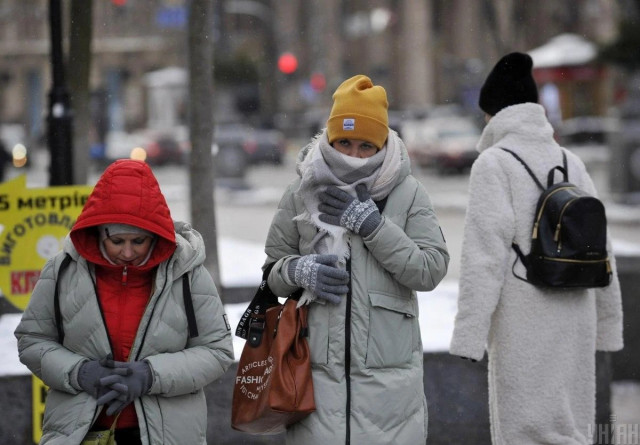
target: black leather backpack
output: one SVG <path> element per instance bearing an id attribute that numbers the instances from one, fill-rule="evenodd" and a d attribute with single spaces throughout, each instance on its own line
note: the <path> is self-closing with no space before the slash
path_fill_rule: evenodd
<path id="1" fill-rule="evenodd" d="M 515 276 L 537 286 L 559 288 L 587 288 L 607 286 L 611 280 L 611 269 L 607 249 L 607 228 L 605 210 L 601 201 L 573 184 L 569 182 L 566 154 L 563 149 L 563 166 L 555 166 L 548 172 L 547 187 L 543 186 L 529 167 L 517 154 L 510 150 L 501 148 L 513 156 L 521 163 L 540 189 L 541 193 L 537 203 L 531 239 L 531 251 L 527 256 L 515 242 L 511 245 L 527 270 L 526 278 Z M 554 174 L 556 170 L 563 174 L 563 181 L 554 184 Z"/>

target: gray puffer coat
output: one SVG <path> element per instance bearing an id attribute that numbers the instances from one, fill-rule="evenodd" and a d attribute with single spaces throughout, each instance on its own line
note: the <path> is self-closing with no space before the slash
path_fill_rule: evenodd
<path id="1" fill-rule="evenodd" d="M 382 224 L 367 238 L 350 235 L 350 293 L 336 305 L 317 299 L 309 308 L 309 341 L 312 358 L 312 371 L 317 411 L 287 430 L 287 444 L 314 445 L 336 444 L 369 445 L 381 444 L 424 445 L 427 434 L 427 408 L 423 388 L 423 351 L 418 319 L 418 304 L 415 290 L 432 291 L 446 274 L 449 258 L 444 238 L 432 206 L 424 187 L 411 175 L 407 153 L 403 148 L 399 184 L 389 193 L 382 215 Z M 318 229 L 303 220 L 293 220 L 305 210 L 301 197 L 296 192 L 300 183 L 299 178 L 289 186 L 282 198 L 271 226 L 266 244 L 267 264 L 276 262 L 269 278 L 269 285 L 277 295 L 284 297 L 295 290 L 285 281 L 286 265 L 292 258 L 312 253 L 311 246 Z"/>
<path id="2" fill-rule="evenodd" d="M 205 255 L 202 237 L 186 223 L 176 223 L 176 249 L 172 257 L 158 266 L 152 295 L 142 318 L 130 355 L 149 362 L 153 372 L 153 384 L 148 394 L 134 401 L 143 444 L 206 445 L 207 411 L 203 387 L 222 375 L 231 364 L 233 355 L 230 332 L 224 319 L 224 310 L 212 279 L 203 265 Z M 74 368 L 86 358 L 98 359 L 104 357 L 111 349 L 95 290 L 91 264 L 78 254 L 68 237 L 63 252 L 49 260 L 43 269 L 28 306 L 16 331 L 20 360 L 50 388 L 47 398 L 41 444 L 79 445 L 100 411 L 95 399 L 72 384 Z M 199 335 L 193 339 L 188 338 L 187 320 L 184 307 L 181 276 L 188 272 Z M 58 343 L 54 314 L 53 296 L 56 280 L 59 280 L 60 298 L 65 331 L 64 344 Z M 73 260 L 59 278 L 57 273 L 66 252 Z"/>

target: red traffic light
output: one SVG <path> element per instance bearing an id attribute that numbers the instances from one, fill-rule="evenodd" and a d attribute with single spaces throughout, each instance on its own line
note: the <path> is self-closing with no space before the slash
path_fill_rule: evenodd
<path id="1" fill-rule="evenodd" d="M 283 73 L 288 75 L 293 73 L 297 70 L 298 64 L 297 58 L 291 52 L 286 52 L 281 55 L 278 60 L 278 69 Z"/>

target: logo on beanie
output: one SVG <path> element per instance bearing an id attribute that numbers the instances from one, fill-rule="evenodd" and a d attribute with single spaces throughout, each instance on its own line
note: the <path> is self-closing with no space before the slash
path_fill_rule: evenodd
<path id="1" fill-rule="evenodd" d="M 346 131 L 354 131 L 355 129 L 355 119 L 351 118 L 347 118 L 343 119 L 343 130 Z"/>

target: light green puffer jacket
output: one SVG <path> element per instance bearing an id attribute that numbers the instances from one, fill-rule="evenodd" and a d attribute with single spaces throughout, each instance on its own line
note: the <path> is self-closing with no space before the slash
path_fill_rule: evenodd
<path id="1" fill-rule="evenodd" d="M 155 289 L 143 316 L 130 356 L 148 360 L 153 371 L 153 383 L 149 393 L 134 402 L 144 445 L 206 445 L 207 411 L 203 387 L 221 376 L 234 360 L 230 332 L 224 318 L 224 310 L 211 276 L 203 266 L 205 251 L 201 236 L 186 223 L 176 223 L 176 249 L 172 257 L 158 266 L 155 284 Z M 76 390 L 72 384 L 74 368 L 87 357 L 97 359 L 104 357 L 111 349 L 99 308 L 90 266 L 77 252 L 67 236 L 64 249 L 73 259 L 60 278 L 60 299 L 65 330 L 64 345 L 58 344 L 54 313 L 53 298 L 57 272 L 64 257 L 64 252 L 49 260 L 43 269 L 28 306 L 16 331 L 20 360 L 50 387 L 47 397 L 41 445 L 71 445 L 80 443 L 100 412 L 96 400 L 84 392 Z M 184 307 L 181 275 L 189 273 L 192 297 L 199 335 L 192 339 L 188 338 L 187 320 Z"/>
<path id="2" fill-rule="evenodd" d="M 318 300 L 311 304 L 309 311 L 309 342 L 312 358 L 312 371 L 317 411 L 287 431 L 286 444 L 312 445 L 340 444 L 361 445 L 392 444 L 413 445 L 424 444 L 427 436 L 427 408 L 423 388 L 423 351 L 418 319 L 418 304 L 415 291 L 432 291 L 446 274 L 449 256 L 439 224 L 425 189 L 410 173 L 408 155 L 402 151 L 402 179 L 389 195 L 382 213 L 382 223 L 368 238 L 351 235 L 350 295 L 337 305 Z M 290 185 L 282 198 L 268 234 L 265 250 L 267 257 L 266 264 L 276 262 L 269 278 L 269 285 L 276 294 L 283 297 L 294 291 L 283 278 L 288 262 L 297 256 L 309 254 L 311 242 L 317 232 L 308 222 L 292 220 L 304 211 L 304 203 L 295 192 L 299 185 L 299 178 Z"/>

